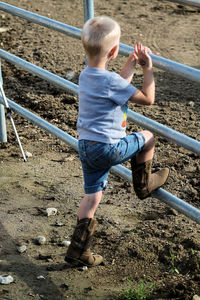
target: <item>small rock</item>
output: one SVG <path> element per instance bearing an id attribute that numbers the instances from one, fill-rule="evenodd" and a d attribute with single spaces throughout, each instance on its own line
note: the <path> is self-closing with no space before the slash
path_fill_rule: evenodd
<path id="1" fill-rule="evenodd" d="M 67 247 L 72 243 L 70 241 L 64 240 L 61 242 L 62 247 L 63 246 L 67 246 Z"/>
<path id="2" fill-rule="evenodd" d="M 9 263 L 5 260 L 0 260 L 0 265 L 6 264 Z"/>
<path id="3" fill-rule="evenodd" d="M 200 297 L 198 295 L 194 295 L 192 299 L 193 300 L 200 300 Z"/>
<path id="4" fill-rule="evenodd" d="M 29 291 L 28 296 L 32 297 L 36 296 L 31 292 L 30 293 Z"/>
<path id="5" fill-rule="evenodd" d="M 66 74 L 66 78 L 67 80 L 71 80 L 75 77 L 75 73 L 73 72 L 74 71 L 70 72 Z"/>
<path id="6" fill-rule="evenodd" d="M 46 213 L 48 217 L 54 215 L 58 214 L 57 213 L 57 209 L 52 207 L 51 208 L 47 208 L 46 211 Z"/>
<path id="7" fill-rule="evenodd" d="M 10 28 L 6 27 L 1 27 L 0 29 L 0 33 L 2 33 L 10 30 Z"/>
<path id="8" fill-rule="evenodd" d="M 25 245 L 21 245 L 23 246 L 18 247 L 17 251 L 20 253 L 22 253 L 26 251 L 27 250 L 27 246 Z"/>
<path id="9" fill-rule="evenodd" d="M 55 222 L 55 226 L 62 227 L 60 226 L 64 226 L 65 225 L 61 222 L 57 221 Z"/>
<path id="10" fill-rule="evenodd" d="M 42 275 L 40 275 L 36 277 L 38 278 L 36 279 L 40 280 L 44 280 L 46 278 Z"/>
<path id="11" fill-rule="evenodd" d="M 194 166 L 188 166 L 184 168 L 185 172 L 196 172 L 196 167 Z"/>
<path id="12" fill-rule="evenodd" d="M 12 283 L 14 280 L 12 276 L 10 275 L 1 275 L 0 278 L 0 284 L 5 284 L 6 285 Z"/>
<path id="13" fill-rule="evenodd" d="M 46 238 L 43 236 L 40 236 L 36 237 L 36 243 L 40 245 L 42 245 L 46 243 Z"/>
<path id="14" fill-rule="evenodd" d="M 88 269 L 88 267 L 87 266 L 83 266 L 82 269 L 83 271 L 87 271 Z"/>
<path id="15" fill-rule="evenodd" d="M 190 101 L 189 104 L 191 107 L 194 107 L 195 103 L 192 101 Z"/>
<path id="16" fill-rule="evenodd" d="M 53 259 L 52 255 L 44 255 L 40 253 L 38 257 L 40 260 L 44 260 L 48 262 L 53 260 Z"/>
<path id="17" fill-rule="evenodd" d="M 33 156 L 32 153 L 26 151 L 25 153 L 26 157 L 28 157 L 29 158 Z"/>

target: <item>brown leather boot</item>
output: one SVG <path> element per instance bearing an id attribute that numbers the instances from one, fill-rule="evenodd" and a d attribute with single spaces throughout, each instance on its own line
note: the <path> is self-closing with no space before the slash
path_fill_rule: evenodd
<path id="1" fill-rule="evenodd" d="M 152 174 L 151 171 L 152 160 L 142 163 L 138 165 L 136 163 L 135 157 L 131 159 L 132 177 L 133 181 L 133 185 L 135 192 L 139 199 L 144 199 L 150 196 L 153 191 L 160 187 L 165 183 L 167 179 L 169 174 L 169 170 L 168 168 L 164 168 Z"/>
<path id="2" fill-rule="evenodd" d="M 99 255 L 95 255 L 90 252 L 90 242 L 95 230 L 98 223 L 95 219 L 89 218 L 83 218 L 85 219 L 78 220 L 75 230 L 72 237 L 71 243 L 69 247 L 65 257 L 65 261 L 75 266 L 76 265 L 80 265 L 78 264 L 89 266 L 89 267 L 98 265 L 102 263 L 103 259 L 103 257 Z"/>

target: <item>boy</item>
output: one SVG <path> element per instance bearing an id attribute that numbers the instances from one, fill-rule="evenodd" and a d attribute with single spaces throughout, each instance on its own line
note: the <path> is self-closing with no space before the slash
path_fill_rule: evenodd
<path id="1" fill-rule="evenodd" d="M 126 119 L 127 105 L 128 101 L 143 105 L 150 105 L 154 103 L 155 93 L 155 86 L 152 68 L 152 61 L 149 55 L 150 49 L 141 45 L 141 43 L 137 43 L 133 52 L 128 59 L 120 74 L 108 71 L 107 68 L 109 61 L 116 58 L 118 54 L 120 38 L 120 27 L 117 22 L 108 17 L 93 17 L 85 23 L 82 33 L 82 41 L 88 60 L 88 66 L 81 72 L 79 80 L 79 114 L 77 126 L 79 134 L 79 154 L 83 170 L 85 195 L 79 206 L 77 225 L 73 234 L 71 242 L 64 260 L 73 265 L 82 264 L 89 266 L 99 265 L 104 259 L 99 255 L 95 255 L 90 252 L 89 244 L 92 236 L 98 223 L 93 217 L 100 201 L 102 197 L 102 191 L 106 189 L 109 171 L 112 166 L 131 159 L 131 164 L 134 190 L 139 198 L 143 199 L 150 196 L 151 192 L 163 185 L 167 179 L 169 171 L 167 168 L 161 170 L 151 175 L 151 163 L 154 152 L 154 138 L 152 133 L 146 130 L 126 136 Z M 143 84 L 141 92 L 130 84 L 134 73 L 134 69 L 136 62 L 141 65 L 143 72 Z"/>

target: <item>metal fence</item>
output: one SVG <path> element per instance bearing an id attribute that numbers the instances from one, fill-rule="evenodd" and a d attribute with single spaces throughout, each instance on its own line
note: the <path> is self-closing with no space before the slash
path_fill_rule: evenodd
<path id="1" fill-rule="evenodd" d="M 128 109 L 128 119 L 140 126 L 150 130 L 155 133 L 195 153 L 200 154 L 200 142 L 147 118 L 136 113 Z M 1 49 L 0 50 L 0 58 L 1 58 L 54 84 L 65 90 L 75 94 L 78 94 L 78 86 L 75 84 L 24 60 Z M 81 35 L 81 29 L 67 25 L 13 6 L 2 2 L 0 2 L 0 10 L 4 11 L 38 24 L 63 33 L 69 36 L 80 39 Z M 65 143 L 77 150 L 77 140 L 65 132 L 34 114 L 18 105 L 11 100 L 7 99 L 12 110 L 53 135 L 61 140 Z M 161 188 L 160 188 L 152 194 L 157 198 L 190 218 L 200 224 L 200 211 L 186 202 L 178 198 Z M 152 58 L 154 66 L 177 74 L 195 82 L 200 82 L 200 70 L 180 64 L 152 54 Z M 122 177 L 131 182 L 132 180 L 131 171 L 121 165 L 118 165 L 112 168 L 112 172 Z M 85 21 L 89 18 L 93 17 L 94 11 L 93 0 L 84 0 L 84 17 Z M 127 56 L 133 51 L 133 48 L 124 44 L 120 44 L 120 54 Z M 3 98 L 0 96 L 0 101 L 3 105 Z"/>

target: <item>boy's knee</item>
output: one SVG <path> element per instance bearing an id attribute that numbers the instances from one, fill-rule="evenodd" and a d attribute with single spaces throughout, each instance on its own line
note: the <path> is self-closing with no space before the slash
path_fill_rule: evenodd
<path id="1" fill-rule="evenodd" d="M 151 148 L 154 147 L 154 137 L 153 133 L 147 130 L 145 130 L 141 132 L 145 138 L 145 146 L 146 150 L 147 148 Z"/>
<path id="2" fill-rule="evenodd" d="M 86 197 L 87 201 L 95 203 L 95 202 L 99 202 L 101 200 L 102 196 L 102 191 L 100 191 L 93 193 L 89 194 L 85 194 L 85 199 Z"/>
<path id="3" fill-rule="evenodd" d="M 145 138 L 146 143 L 150 141 L 154 142 L 154 137 L 153 133 L 147 130 L 143 130 L 145 131 L 141 131 L 141 132 Z"/>

